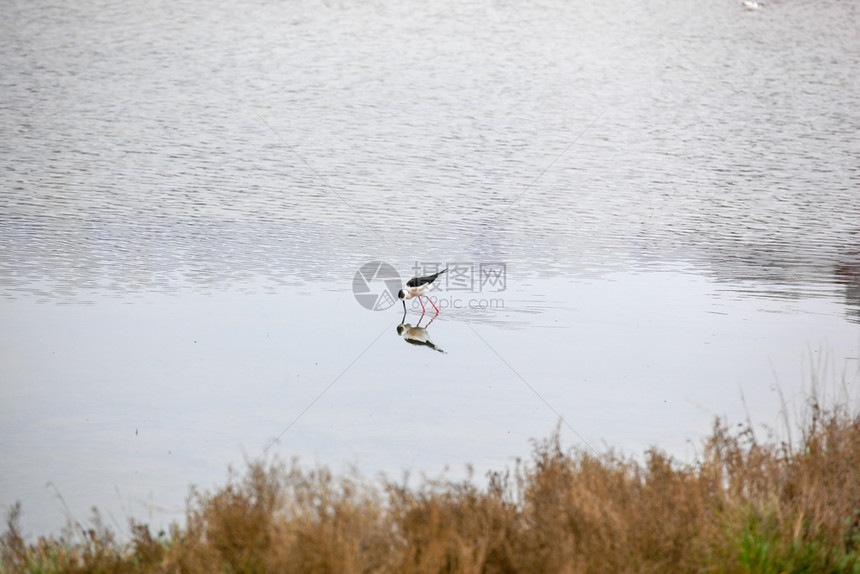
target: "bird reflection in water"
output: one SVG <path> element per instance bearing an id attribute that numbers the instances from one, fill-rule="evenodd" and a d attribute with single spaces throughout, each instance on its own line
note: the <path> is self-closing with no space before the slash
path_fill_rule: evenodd
<path id="1" fill-rule="evenodd" d="M 418 346 L 425 346 L 441 353 L 446 353 L 442 349 L 437 347 L 430 338 L 428 329 L 438 314 L 434 315 L 424 327 L 419 326 L 421 322 L 424 318 L 426 314 L 422 313 L 415 327 L 408 323 L 404 323 L 406 316 L 405 310 L 400 324 L 397 327 L 397 333 L 408 343 Z"/>

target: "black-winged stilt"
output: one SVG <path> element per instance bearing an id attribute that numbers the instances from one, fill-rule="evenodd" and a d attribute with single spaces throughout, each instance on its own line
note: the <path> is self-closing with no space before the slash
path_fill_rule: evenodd
<path id="1" fill-rule="evenodd" d="M 441 271 L 435 274 L 421 277 L 415 277 L 406 282 L 405 288 L 399 291 L 398 298 L 403 301 L 404 312 L 406 309 L 405 299 L 410 299 L 417 296 L 423 312 L 425 309 L 420 297 L 425 296 L 438 314 L 439 310 L 426 294 L 430 291 L 432 284 L 437 278 L 440 275 L 448 271 L 447 267 Z"/>

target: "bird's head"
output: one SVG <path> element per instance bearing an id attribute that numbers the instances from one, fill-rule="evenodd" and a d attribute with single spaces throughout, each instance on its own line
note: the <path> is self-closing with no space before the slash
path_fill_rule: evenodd
<path id="1" fill-rule="evenodd" d="M 400 290 L 398 293 L 398 298 L 401 300 L 405 300 L 406 298 L 406 294 L 405 290 Z"/>

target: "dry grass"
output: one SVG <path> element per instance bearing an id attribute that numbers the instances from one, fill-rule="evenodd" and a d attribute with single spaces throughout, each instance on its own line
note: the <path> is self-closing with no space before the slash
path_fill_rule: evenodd
<path id="1" fill-rule="evenodd" d="M 734 431 L 718 420 L 697 462 L 683 466 L 657 450 L 648 450 L 642 463 L 610 452 L 599 456 L 578 449 L 565 450 L 556 435 L 535 444 L 530 462 L 490 476 L 486 489 L 469 482 L 425 481 L 415 489 L 392 482 L 369 482 L 358 476 L 336 477 L 324 469 L 303 470 L 295 463 L 250 463 L 243 474 L 232 473 L 226 485 L 215 491 L 190 493 L 186 526 L 155 537 L 146 526 L 132 522 L 130 542 L 120 544 L 95 516 L 90 529 L 75 524 L 63 537 L 24 542 L 17 526 L 19 506 L 12 507 L 0 545 L 2 572 L 195 572 L 482 573 L 553 572 L 563 573 L 672 572 L 860 572 L 860 416 L 842 407 L 822 409 L 813 398 L 802 426 L 802 439 L 793 447 L 774 438 L 759 443 L 749 427 Z"/>

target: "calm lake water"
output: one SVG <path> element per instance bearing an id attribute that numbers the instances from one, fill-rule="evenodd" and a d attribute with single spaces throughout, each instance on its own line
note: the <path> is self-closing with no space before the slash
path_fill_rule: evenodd
<path id="1" fill-rule="evenodd" d="M 835 398 L 860 402 L 860 3 L 775 0 L 752 12 L 732 0 L 494 1 L 187 1 L 8 2 L 0 27 L 0 185 L 0 506 L 22 501 L 27 533 L 57 532 L 69 515 L 84 522 L 95 505 L 121 531 L 130 515 L 159 527 L 180 519 L 189 486 L 222 485 L 229 467 L 264 455 L 399 477 L 403 471 L 460 477 L 474 464 L 476 478 L 530 454 L 529 441 L 559 429 L 565 445 L 602 451 L 611 446 L 635 456 L 652 444 L 691 462 L 716 415 L 782 430 L 780 410 L 803 411 L 804 391 L 817 379 Z M 357 271 L 372 260 L 390 264 L 402 278 L 448 265 L 435 296 L 442 313 L 422 318 L 416 302 L 401 325 L 401 305 L 380 297 L 380 311 L 366 310 L 353 294 Z M 371 276 L 369 293 L 385 296 L 384 284 Z"/>

